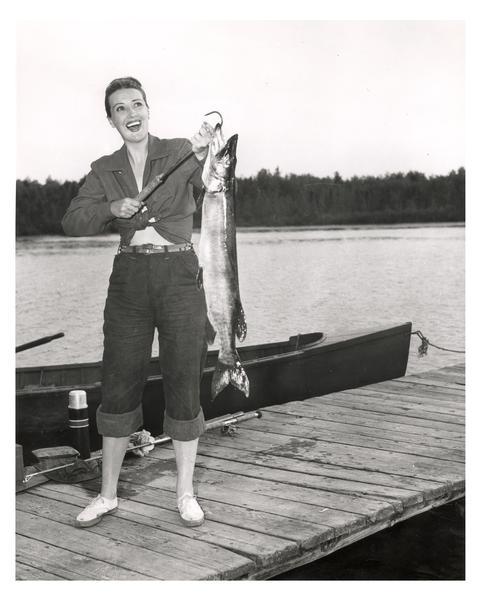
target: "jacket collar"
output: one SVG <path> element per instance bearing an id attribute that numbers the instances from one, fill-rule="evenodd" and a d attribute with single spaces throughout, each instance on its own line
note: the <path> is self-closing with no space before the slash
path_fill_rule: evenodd
<path id="1" fill-rule="evenodd" d="M 105 170 L 112 171 L 122 171 L 129 168 L 129 164 L 126 146 L 124 144 L 121 148 L 110 155 L 103 157 L 102 166 Z M 160 139 L 149 134 L 148 143 L 147 163 L 167 156 L 172 153 L 169 147 L 168 140 Z"/>

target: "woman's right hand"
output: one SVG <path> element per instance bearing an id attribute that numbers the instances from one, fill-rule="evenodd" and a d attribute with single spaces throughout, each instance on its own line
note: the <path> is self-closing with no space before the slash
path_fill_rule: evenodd
<path id="1" fill-rule="evenodd" d="M 110 209 L 112 213 L 115 217 L 122 218 L 130 218 L 137 213 L 141 206 L 141 202 L 133 198 L 125 198 L 110 202 Z"/>

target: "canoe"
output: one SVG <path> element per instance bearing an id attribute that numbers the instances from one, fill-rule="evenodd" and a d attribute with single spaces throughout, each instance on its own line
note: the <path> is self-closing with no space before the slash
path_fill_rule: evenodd
<path id="1" fill-rule="evenodd" d="M 405 374 L 411 338 L 411 322 L 391 327 L 330 336 L 316 332 L 292 336 L 287 341 L 239 347 L 239 354 L 250 381 L 250 394 L 248 398 L 231 386 L 222 391 L 212 403 L 210 396 L 210 386 L 218 351 L 209 351 L 201 383 L 201 402 L 206 419 L 240 411 L 254 410 L 262 407 L 310 398 L 400 377 Z M 101 401 L 101 362 L 89 363 L 17 368 L 16 373 L 16 441 L 27 449 L 69 444 L 67 396 L 72 389 L 83 389 L 88 393 L 91 450 L 101 448 L 101 440 L 96 431 L 96 410 Z M 162 376 L 158 358 L 152 358 L 143 396 L 144 428 L 156 435 L 162 434 L 164 405 Z"/>

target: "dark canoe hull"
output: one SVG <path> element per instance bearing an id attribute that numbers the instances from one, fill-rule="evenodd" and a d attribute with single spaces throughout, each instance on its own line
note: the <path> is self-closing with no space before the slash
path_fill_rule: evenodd
<path id="1" fill-rule="evenodd" d="M 411 336 L 411 322 L 397 326 L 352 334 L 339 335 L 328 338 L 320 334 L 306 334 L 284 342 L 239 348 L 241 358 L 250 381 L 250 395 L 247 399 L 231 385 L 221 392 L 214 401 L 210 401 L 210 388 L 216 357 L 216 352 L 210 352 L 201 382 L 201 401 L 206 420 L 220 416 L 313 397 L 362 386 L 403 376 L 406 370 Z M 68 392 L 73 389 L 87 390 L 92 450 L 100 447 L 102 441 L 96 432 L 96 410 L 101 401 L 100 363 L 87 363 L 80 365 L 62 365 L 53 367 L 17 369 L 16 416 L 16 441 L 27 449 L 69 444 L 68 425 Z M 144 427 L 155 435 L 162 433 L 164 405 L 162 378 L 157 360 L 152 360 L 150 375 L 147 380 L 143 397 Z"/>

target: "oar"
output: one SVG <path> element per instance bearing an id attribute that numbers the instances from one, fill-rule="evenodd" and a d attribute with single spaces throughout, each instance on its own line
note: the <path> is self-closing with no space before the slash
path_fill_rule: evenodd
<path id="1" fill-rule="evenodd" d="M 48 343 L 53 340 L 59 338 L 64 337 L 64 332 L 59 332 L 59 333 L 52 335 L 40 338 L 24 344 L 18 346 L 17 345 L 15 351 L 17 353 L 41 345 Z"/>

